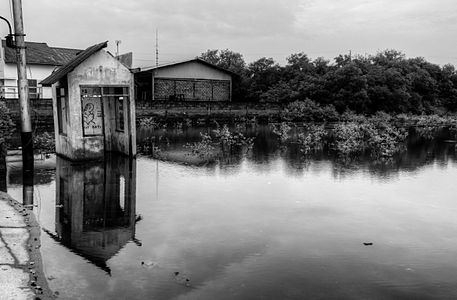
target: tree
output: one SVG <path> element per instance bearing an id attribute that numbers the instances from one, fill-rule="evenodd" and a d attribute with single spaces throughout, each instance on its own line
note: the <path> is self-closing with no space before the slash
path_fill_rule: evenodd
<path id="1" fill-rule="evenodd" d="M 282 70 L 279 64 L 275 63 L 273 59 L 264 57 L 259 59 L 248 66 L 247 71 L 247 80 L 249 84 L 247 92 L 248 94 L 248 98 L 254 100 L 258 100 L 262 94 L 266 92 L 279 82 L 281 78 L 281 72 Z M 277 101 L 272 99 L 269 101 Z M 264 98 L 263 100 L 269 100 Z"/>
<path id="2" fill-rule="evenodd" d="M 291 54 L 287 59 L 287 63 L 285 67 L 284 74 L 287 79 L 298 79 L 302 77 L 306 74 L 314 73 L 314 66 L 310 59 L 309 59 L 307 55 L 302 52 L 301 53 Z"/>
<path id="3" fill-rule="evenodd" d="M 246 101 L 246 92 L 248 88 L 248 84 L 246 76 L 246 64 L 241 54 L 228 49 L 222 50 L 218 50 L 214 49 L 212 50 L 208 50 L 200 55 L 199 58 L 217 66 L 237 74 L 238 75 L 233 77 L 232 94 L 233 92 L 232 99 L 235 101 Z"/>
<path id="4" fill-rule="evenodd" d="M 246 64 L 243 58 L 242 54 L 232 51 L 228 49 L 222 50 L 218 50 L 212 49 L 214 50 L 207 50 L 198 57 L 204 60 L 215 65 L 240 75 L 240 76 L 244 74 L 246 68 Z"/>

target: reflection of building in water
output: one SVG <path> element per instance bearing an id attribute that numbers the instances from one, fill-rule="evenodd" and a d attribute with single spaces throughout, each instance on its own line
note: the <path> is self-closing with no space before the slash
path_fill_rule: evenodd
<path id="1" fill-rule="evenodd" d="M 98 163 L 74 163 L 61 158 L 57 158 L 56 185 L 56 235 L 47 231 L 52 237 L 73 251 L 109 273 L 110 269 L 106 265 L 107 260 L 114 256 L 123 246 L 131 240 L 135 241 L 136 161 L 125 157 L 113 156 L 106 156 L 105 161 Z"/>

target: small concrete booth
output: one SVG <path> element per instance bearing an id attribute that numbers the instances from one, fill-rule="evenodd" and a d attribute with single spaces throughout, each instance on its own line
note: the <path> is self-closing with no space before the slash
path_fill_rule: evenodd
<path id="1" fill-rule="evenodd" d="M 104 157 L 105 152 L 115 152 L 134 157 L 136 153 L 136 141 L 134 87 L 133 75 L 130 69 L 124 65 L 108 52 L 102 49 L 108 46 L 106 41 L 92 46 L 83 51 L 40 83 L 44 86 L 53 86 L 53 107 L 56 149 L 57 154 L 75 161 L 100 159 Z"/>

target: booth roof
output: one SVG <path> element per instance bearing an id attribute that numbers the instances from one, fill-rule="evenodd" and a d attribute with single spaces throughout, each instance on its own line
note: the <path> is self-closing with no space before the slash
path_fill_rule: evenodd
<path id="1" fill-rule="evenodd" d="M 46 86 L 50 86 L 75 69 L 79 65 L 95 53 L 107 46 L 108 41 L 106 41 L 89 47 L 77 55 L 65 65 L 58 69 L 46 78 L 40 82 L 41 85 Z"/>

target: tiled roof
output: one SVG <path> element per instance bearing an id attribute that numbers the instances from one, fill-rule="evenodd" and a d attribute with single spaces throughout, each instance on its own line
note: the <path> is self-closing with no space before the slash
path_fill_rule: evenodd
<path id="1" fill-rule="evenodd" d="M 54 66 L 61 66 L 67 62 L 79 52 L 82 51 L 77 49 L 57 48 L 49 47 L 46 43 L 32 42 L 26 42 L 26 60 L 27 64 L 49 65 Z M 2 45 L 5 50 L 5 63 L 16 63 L 16 50 L 11 48 L 6 47 L 6 42 L 2 39 Z"/>
<path id="2" fill-rule="evenodd" d="M 66 64 L 53 73 L 49 76 L 40 82 L 43 86 L 49 86 L 53 84 L 73 70 L 80 64 L 95 53 L 107 46 L 108 41 L 107 41 L 94 45 L 81 52 L 75 57 Z"/>
<path id="3" fill-rule="evenodd" d="M 63 48 L 55 47 L 51 47 L 54 51 L 55 52 L 56 52 L 60 59 L 61 65 L 63 65 L 67 63 L 71 60 L 78 54 L 84 50 L 78 49 Z"/>

